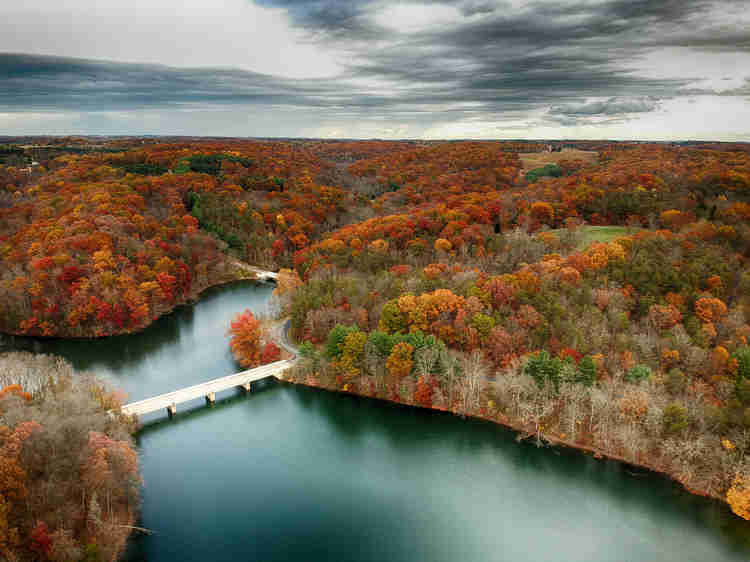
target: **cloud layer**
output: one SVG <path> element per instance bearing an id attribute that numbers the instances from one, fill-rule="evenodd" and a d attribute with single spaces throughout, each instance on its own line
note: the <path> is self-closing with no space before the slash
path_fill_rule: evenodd
<path id="1" fill-rule="evenodd" d="M 57 126 L 89 126 L 84 132 L 146 132 L 280 136 L 369 136 L 554 137 L 627 138 L 636 129 L 658 138 L 693 136 L 750 140 L 750 21 L 744 1 L 668 0 L 582 0 L 574 2 L 527 2 L 520 0 L 418 0 L 408 4 L 391 0 L 262 0 L 242 5 L 236 0 L 217 0 L 211 3 L 186 2 L 183 26 L 206 38 L 192 47 L 197 55 L 183 58 L 191 45 L 172 46 L 186 40 L 185 31 L 164 26 L 160 40 L 149 46 L 154 21 L 136 16 L 119 39 L 122 53 L 98 41 L 70 42 L 58 4 L 42 0 L 39 14 L 23 7 L 0 8 L 0 27 L 13 25 L 17 35 L 0 34 L 0 50 L 16 54 L 0 54 L 0 126 L 19 133 L 19 112 L 29 116 L 28 131 L 57 115 Z M 724 106 L 736 116 L 712 130 L 680 101 L 700 99 L 714 109 Z M 114 15 L 100 6 L 88 15 L 84 8 L 93 0 L 69 0 L 65 3 L 91 26 L 107 26 Z M 29 53 L 37 28 L 28 21 L 39 16 L 55 41 L 57 58 L 46 52 Z M 233 112 L 258 116 L 265 125 L 215 119 L 213 129 L 208 116 Z M 270 27 L 284 41 L 285 54 L 274 53 L 277 42 L 261 31 Z M 221 10 L 233 20 L 221 36 Z M 161 131 L 138 130 L 138 122 L 165 128 Z M 22 39 L 16 19 L 30 27 Z M 662 123 L 660 132 L 647 125 L 646 120 Z M 259 31 L 243 37 L 243 25 Z M 266 117 L 277 114 L 276 126 Z M 258 53 L 269 52 L 270 63 Z M 254 55 L 243 58 L 243 48 Z"/>

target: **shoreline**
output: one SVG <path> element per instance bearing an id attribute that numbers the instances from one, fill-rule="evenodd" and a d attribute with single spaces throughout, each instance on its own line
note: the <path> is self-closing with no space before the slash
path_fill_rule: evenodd
<path id="1" fill-rule="evenodd" d="M 598 460 L 612 460 L 631 467 L 645 470 L 650 473 L 664 477 L 680 486 L 689 494 L 706 498 L 720 503 L 730 509 L 725 497 L 707 490 L 702 490 L 689 487 L 672 474 L 652 464 L 630 460 L 615 453 L 611 453 L 593 446 L 577 444 L 565 439 L 540 433 L 539 438 L 548 445 L 564 447 L 584 454 L 588 454 Z M 354 392 L 328 388 L 321 385 L 312 385 L 305 382 L 299 382 L 283 378 L 281 382 L 342 394 L 381 401 L 401 406 L 437 412 L 443 412 L 458 417 L 469 418 L 495 424 L 503 428 L 517 433 L 516 442 L 537 436 L 537 432 L 505 418 L 505 420 L 477 414 L 463 414 L 445 409 L 428 407 L 396 401 L 386 398 L 361 394 Z"/>
<path id="2" fill-rule="evenodd" d="M 241 272 L 234 271 L 236 276 L 232 278 L 219 280 L 211 283 L 199 289 L 182 302 L 176 303 L 168 309 L 149 319 L 148 323 L 136 330 L 130 330 L 114 331 L 96 335 L 69 335 L 65 334 L 59 335 L 47 336 L 0 330 L 0 336 L 31 338 L 46 340 L 96 340 L 104 338 L 137 334 L 147 329 L 161 318 L 169 315 L 179 308 L 185 306 L 191 306 L 195 305 L 206 291 L 241 281 L 252 281 L 263 285 L 264 281 L 259 280 L 257 273 L 245 269 Z"/>

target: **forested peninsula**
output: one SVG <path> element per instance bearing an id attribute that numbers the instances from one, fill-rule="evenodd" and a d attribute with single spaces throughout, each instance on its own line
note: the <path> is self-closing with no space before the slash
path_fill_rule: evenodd
<path id="1" fill-rule="evenodd" d="M 117 414 L 121 397 L 92 375 L 74 371 L 70 364 L 59 357 L 25 352 L 0 353 L 0 557 L 4 560 L 52 560 L 62 562 L 113 560 L 122 552 L 136 520 L 140 503 L 140 479 L 136 452 L 131 434 L 134 428 L 131 421 Z"/>

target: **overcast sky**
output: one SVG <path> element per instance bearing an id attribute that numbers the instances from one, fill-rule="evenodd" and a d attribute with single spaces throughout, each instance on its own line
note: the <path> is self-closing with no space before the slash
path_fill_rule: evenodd
<path id="1" fill-rule="evenodd" d="M 0 134 L 150 134 L 380 138 L 566 138 L 750 140 L 750 0 L 579 0 L 575 1 L 473 0 L 398 1 L 382 0 L 11 0 L 0 2 Z"/>

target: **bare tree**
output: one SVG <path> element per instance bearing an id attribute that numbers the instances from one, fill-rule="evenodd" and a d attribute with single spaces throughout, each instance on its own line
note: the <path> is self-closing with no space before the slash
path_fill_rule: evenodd
<path id="1" fill-rule="evenodd" d="M 569 383 L 563 383 L 560 388 L 560 399 L 563 405 L 562 417 L 562 421 L 565 425 L 566 432 L 570 440 L 574 442 L 576 441 L 578 430 L 578 426 L 581 422 L 582 406 L 587 393 L 582 385 Z"/>
<path id="2" fill-rule="evenodd" d="M 616 432 L 618 440 L 620 441 L 626 454 L 626 457 L 633 462 L 637 462 L 637 453 L 643 444 L 643 439 L 640 430 L 635 422 L 621 425 L 617 428 Z"/>
<path id="3" fill-rule="evenodd" d="M 427 376 L 434 372 L 435 367 L 438 361 L 439 352 L 434 346 L 426 346 L 417 350 L 415 354 L 415 368 L 417 376 Z"/>
<path id="4" fill-rule="evenodd" d="M 70 376 L 74 373 L 72 366 L 61 357 L 43 354 L 35 354 L 27 352 L 7 352 L 0 355 L 0 388 L 16 384 L 21 386 L 25 391 L 34 394 L 41 393 L 48 384 L 62 376 Z"/>
<path id="5" fill-rule="evenodd" d="M 465 413 L 472 413 L 478 409 L 480 393 L 482 385 L 486 379 L 488 372 L 488 367 L 480 350 L 475 350 L 462 358 L 461 367 L 463 374 L 459 390 L 461 403 L 461 410 Z"/>

